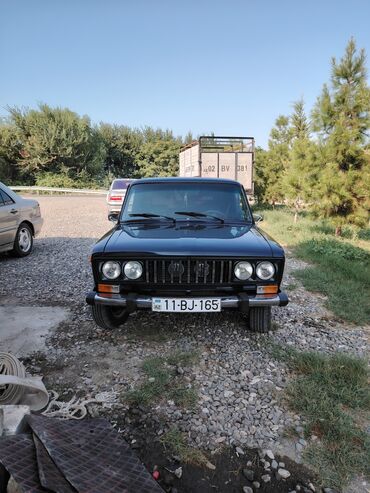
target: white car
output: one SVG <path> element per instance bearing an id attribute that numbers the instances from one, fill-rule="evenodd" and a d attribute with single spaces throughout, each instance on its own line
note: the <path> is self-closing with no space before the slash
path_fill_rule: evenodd
<path id="1" fill-rule="evenodd" d="M 31 253 L 33 246 L 33 238 L 40 232 L 43 221 L 40 210 L 39 204 L 36 200 L 30 199 L 24 199 L 0 182 L 0 252 L 11 251 L 17 256 L 22 257 Z"/>
<path id="2" fill-rule="evenodd" d="M 124 178 L 117 178 L 119 179 L 114 179 L 110 187 L 109 191 L 107 195 L 107 201 L 108 205 L 109 213 L 116 212 L 120 212 L 125 195 L 129 184 L 133 180 Z"/>

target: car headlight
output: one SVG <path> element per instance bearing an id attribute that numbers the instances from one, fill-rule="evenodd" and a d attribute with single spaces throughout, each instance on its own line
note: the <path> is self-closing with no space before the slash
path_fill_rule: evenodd
<path id="1" fill-rule="evenodd" d="M 124 266 L 124 273 L 127 278 L 133 280 L 135 280 L 141 277 L 143 272 L 143 268 L 141 263 L 137 261 L 128 261 Z"/>
<path id="2" fill-rule="evenodd" d="M 102 272 L 105 277 L 106 278 L 112 280 L 116 279 L 120 276 L 121 272 L 121 267 L 119 263 L 114 261 L 108 261 L 103 264 L 102 268 Z"/>
<path id="3" fill-rule="evenodd" d="M 275 274 L 275 270 L 274 266 L 271 262 L 265 261 L 258 264 L 256 269 L 256 273 L 258 277 L 262 280 L 267 280 L 271 279 L 274 275 Z"/>
<path id="4" fill-rule="evenodd" d="M 252 266 L 249 262 L 241 261 L 236 264 L 234 268 L 234 273 L 237 278 L 241 280 L 245 280 L 249 279 L 252 275 L 253 271 L 253 267 Z"/>

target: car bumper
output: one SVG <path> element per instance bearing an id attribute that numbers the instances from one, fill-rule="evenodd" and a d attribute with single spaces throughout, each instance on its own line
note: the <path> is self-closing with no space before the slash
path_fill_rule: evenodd
<path id="1" fill-rule="evenodd" d="M 214 298 L 221 298 L 221 308 L 223 309 L 236 308 L 243 312 L 248 311 L 250 307 L 286 306 L 289 302 L 288 296 L 283 291 L 275 295 L 262 295 L 250 296 L 245 294 L 232 296 L 219 296 L 215 295 Z M 98 304 L 112 306 L 127 306 L 130 311 L 134 311 L 137 309 L 151 309 L 153 297 L 133 294 L 126 295 L 120 294 L 113 294 L 99 293 L 92 291 L 87 294 L 86 301 L 89 305 L 94 305 Z"/>
<path id="2" fill-rule="evenodd" d="M 119 212 L 121 211 L 122 203 L 118 204 L 108 204 L 108 212 Z"/>
<path id="3" fill-rule="evenodd" d="M 34 218 L 32 222 L 34 230 L 34 236 L 37 236 L 41 231 L 42 226 L 44 221 L 43 220 L 41 217 L 36 219 L 35 220 Z"/>

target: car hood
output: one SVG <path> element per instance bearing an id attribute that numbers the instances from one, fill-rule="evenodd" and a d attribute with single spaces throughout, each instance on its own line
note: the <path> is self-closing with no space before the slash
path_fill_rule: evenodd
<path id="1" fill-rule="evenodd" d="M 113 254 L 122 254 L 130 256 L 164 255 L 173 256 L 217 256 L 284 257 L 283 249 L 273 240 L 269 238 L 258 228 L 254 225 L 226 224 L 206 224 L 199 222 L 185 223 L 177 222 L 176 224 L 162 223 L 143 223 L 123 224 L 119 225 L 100 240 L 94 249 L 94 253 Z"/>

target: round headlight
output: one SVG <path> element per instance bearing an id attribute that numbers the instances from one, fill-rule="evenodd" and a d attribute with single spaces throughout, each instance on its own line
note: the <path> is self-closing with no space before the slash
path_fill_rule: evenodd
<path id="1" fill-rule="evenodd" d="M 121 267 L 119 263 L 114 261 L 108 261 L 103 264 L 102 268 L 102 272 L 104 276 L 108 279 L 112 280 L 116 279 L 120 276 L 121 272 Z"/>
<path id="2" fill-rule="evenodd" d="M 267 280 L 271 279 L 274 275 L 275 273 L 275 269 L 272 263 L 267 261 L 258 264 L 256 269 L 256 273 L 258 277 L 262 280 Z"/>
<path id="3" fill-rule="evenodd" d="M 133 280 L 140 278 L 143 272 L 142 264 L 140 262 L 136 261 L 130 261 L 125 264 L 124 269 L 124 273 L 127 278 Z"/>
<path id="4" fill-rule="evenodd" d="M 235 276 L 239 279 L 242 280 L 246 280 L 250 278 L 253 272 L 253 268 L 251 264 L 248 262 L 241 261 L 243 262 L 239 262 L 235 265 L 234 272 Z"/>

